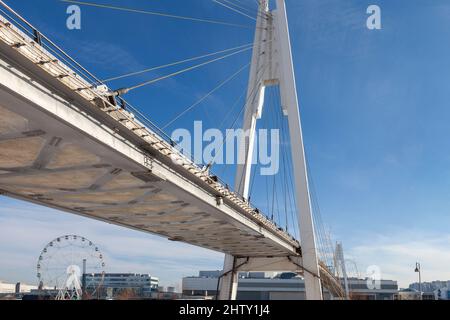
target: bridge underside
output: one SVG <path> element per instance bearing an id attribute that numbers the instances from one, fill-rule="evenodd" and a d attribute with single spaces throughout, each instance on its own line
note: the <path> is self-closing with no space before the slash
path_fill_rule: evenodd
<path id="1" fill-rule="evenodd" d="M 216 205 L 215 200 L 210 194 L 204 197 L 210 199 L 209 203 L 194 195 L 200 191 L 185 180 L 178 184 L 172 177 L 157 173 L 157 168 L 151 171 L 141 163 L 132 160 L 123 153 L 130 154 L 136 149 L 124 143 L 120 136 L 109 133 L 109 146 L 102 143 L 74 126 L 91 126 L 92 132 L 103 130 L 102 134 L 108 136 L 107 130 L 100 128 L 94 120 L 68 107 L 64 102 L 37 85 L 6 63 L 2 62 L 0 73 L 0 188 L 3 194 L 66 211 L 157 234 L 176 241 L 181 241 L 238 256 L 283 256 L 296 254 L 294 247 L 282 241 L 276 241 L 276 236 L 263 231 L 257 224 L 237 215 L 233 217 L 226 214 Z M 33 103 L 29 98 L 47 103 L 53 110 L 53 114 Z M 25 97 L 16 92 L 22 90 L 31 96 Z M 70 119 L 71 123 L 63 122 Z"/>
<path id="2" fill-rule="evenodd" d="M 241 229 L 214 214 L 215 209 L 206 210 L 194 204 L 199 201 L 191 198 L 186 194 L 181 195 L 170 182 L 165 181 L 118 157 L 111 151 L 81 136 L 68 127 L 50 126 L 51 121 L 44 114 L 39 115 L 28 106 L 8 104 L 12 110 L 22 109 L 26 117 L 5 107 L 4 91 L 1 91 L 0 113 L 0 188 L 8 194 L 53 207 L 125 225 L 165 236 L 170 239 L 184 241 L 211 249 L 242 256 L 249 255 L 286 255 L 286 251 L 256 234 L 249 233 L 245 228 Z"/>

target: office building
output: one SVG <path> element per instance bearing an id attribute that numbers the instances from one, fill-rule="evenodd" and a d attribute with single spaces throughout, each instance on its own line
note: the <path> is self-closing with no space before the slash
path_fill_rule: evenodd
<path id="1" fill-rule="evenodd" d="M 239 273 L 237 300 L 305 300 L 305 288 L 303 278 L 293 273 L 282 273 L 271 275 L 260 272 Z M 398 290 L 398 286 L 396 281 L 388 280 L 381 280 L 378 286 L 372 287 L 368 281 L 363 279 L 349 278 L 349 289 L 351 298 L 355 300 L 393 300 Z M 220 271 L 200 271 L 199 276 L 185 277 L 182 281 L 182 292 L 185 297 L 215 297 L 218 289 L 218 279 L 221 273 Z M 332 299 L 327 290 L 324 290 L 324 299 Z"/>

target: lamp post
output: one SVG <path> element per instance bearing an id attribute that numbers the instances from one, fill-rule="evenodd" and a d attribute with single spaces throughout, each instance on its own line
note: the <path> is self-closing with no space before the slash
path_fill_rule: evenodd
<path id="1" fill-rule="evenodd" d="M 421 266 L 419 262 L 416 262 L 415 272 L 419 273 L 418 274 L 419 280 L 419 288 L 420 296 L 420 300 L 422 300 L 422 292 L 421 275 Z"/>

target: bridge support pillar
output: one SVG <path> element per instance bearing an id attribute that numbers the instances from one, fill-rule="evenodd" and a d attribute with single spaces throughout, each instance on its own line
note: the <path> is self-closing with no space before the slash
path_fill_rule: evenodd
<path id="1" fill-rule="evenodd" d="M 237 295 L 238 277 L 236 266 L 236 259 L 233 255 L 226 254 L 225 256 L 223 272 L 222 276 L 219 281 L 220 281 L 220 287 L 219 300 L 236 300 Z"/>
<path id="2" fill-rule="evenodd" d="M 338 280 L 324 268 L 320 273 L 315 273 L 304 267 L 304 261 L 303 257 L 299 255 L 295 256 L 265 257 L 237 257 L 230 255 L 226 255 L 223 274 L 219 279 L 220 291 L 218 295 L 218 299 L 223 300 L 236 300 L 238 285 L 238 272 L 285 272 L 287 271 L 297 273 L 303 276 L 305 280 L 305 290 L 306 298 L 308 298 L 307 277 L 311 277 L 315 279 L 323 279 L 327 287 L 330 294 L 339 297 L 343 297 L 344 293 Z"/>

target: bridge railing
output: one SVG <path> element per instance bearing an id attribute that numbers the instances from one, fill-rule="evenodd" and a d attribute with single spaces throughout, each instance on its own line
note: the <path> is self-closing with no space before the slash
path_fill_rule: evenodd
<path id="1" fill-rule="evenodd" d="M 51 40 L 42 33 L 35 27 L 10 7 L 4 1 L 0 0 L 0 12 L 18 27 L 19 29 L 27 34 L 35 40 L 39 44 L 58 56 L 61 60 L 72 68 L 85 78 L 92 82 L 102 83 L 103 82 L 85 68 Z"/>

